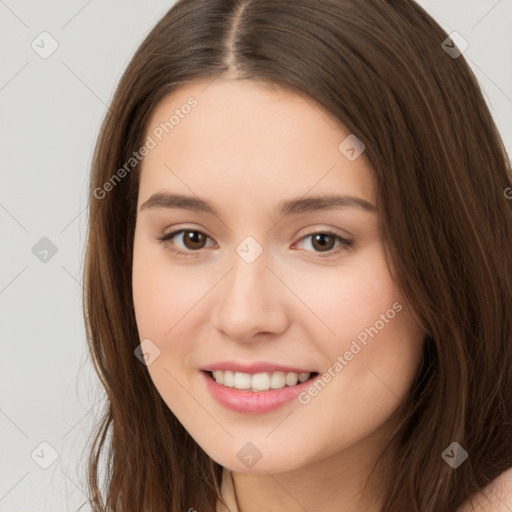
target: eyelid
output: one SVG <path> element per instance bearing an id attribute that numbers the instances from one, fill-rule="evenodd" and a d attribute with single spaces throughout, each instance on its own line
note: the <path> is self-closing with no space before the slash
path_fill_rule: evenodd
<path id="1" fill-rule="evenodd" d="M 293 238 L 297 237 L 299 241 L 300 240 L 312 235 L 321 233 L 326 234 L 330 234 L 339 238 L 347 242 L 351 242 L 353 235 L 347 232 L 348 231 L 343 231 L 337 228 L 329 227 L 318 227 L 318 224 L 315 225 L 307 226 L 299 231 Z"/>

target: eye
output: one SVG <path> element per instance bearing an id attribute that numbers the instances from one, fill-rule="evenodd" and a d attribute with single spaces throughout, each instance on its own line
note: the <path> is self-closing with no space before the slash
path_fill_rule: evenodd
<path id="1" fill-rule="evenodd" d="M 313 257 L 332 257 L 345 250 L 351 249 L 355 241 L 344 238 L 335 233 L 327 231 L 321 231 L 308 234 L 301 238 L 300 242 L 311 239 L 310 244 L 314 251 L 315 252 L 326 253 L 324 254 L 318 254 Z M 340 242 L 336 250 L 333 251 L 336 241 Z"/>
<path id="2" fill-rule="evenodd" d="M 174 242 L 167 245 L 170 250 L 178 255 L 186 256 L 190 256 L 192 252 L 197 252 L 204 248 L 204 243 L 209 237 L 201 231 L 188 229 L 181 229 L 158 238 L 162 243 L 166 243 L 176 237 L 181 236 L 185 251 L 174 248 Z"/>

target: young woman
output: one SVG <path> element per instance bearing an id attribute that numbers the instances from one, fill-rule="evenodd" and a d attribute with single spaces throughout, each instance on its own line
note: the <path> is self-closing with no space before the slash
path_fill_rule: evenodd
<path id="1" fill-rule="evenodd" d="M 120 82 L 100 134 L 91 173 L 89 231 L 85 270 L 84 311 L 91 356 L 109 400 L 92 445 L 89 463 L 89 501 L 95 511 L 203 511 L 442 512 L 511 510 L 512 344 L 512 176 L 507 154 L 474 76 L 454 42 L 420 6 L 409 0 L 181 0 L 160 20 L 137 51 Z M 106 447 L 108 466 L 102 491 L 98 464 Z"/>

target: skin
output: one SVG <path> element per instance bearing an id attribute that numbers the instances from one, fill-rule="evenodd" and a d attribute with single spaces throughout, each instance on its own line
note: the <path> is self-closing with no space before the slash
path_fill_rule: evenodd
<path id="1" fill-rule="evenodd" d="M 152 112 L 146 136 L 192 96 L 199 102 L 144 158 L 140 180 L 133 258 L 133 289 L 136 320 L 141 340 L 149 338 L 161 353 L 147 368 L 161 397 L 201 447 L 218 463 L 232 470 L 241 511 L 314 510 L 344 512 L 377 511 L 386 473 L 379 473 L 368 494 L 360 495 L 371 465 L 397 423 L 396 409 L 410 388 L 421 363 L 421 351 L 425 333 L 391 277 L 379 231 L 379 214 L 350 206 L 283 217 L 275 209 L 282 200 L 335 193 L 359 197 L 376 206 L 374 174 L 364 154 L 352 162 L 337 148 L 350 133 L 312 100 L 283 89 L 251 81 L 219 78 L 185 86 L 166 96 Z M 325 372 L 365 328 L 371 327 L 397 301 L 403 307 L 306 406 L 294 400 L 273 411 L 254 415 L 227 410 L 209 394 L 198 370 L 208 364 L 228 360 L 244 362 L 267 361 Z M 140 208 L 153 194 L 165 191 L 206 199 L 220 211 L 218 216 L 175 208 Z M 249 235 L 264 249 L 261 255 L 249 265 L 235 249 Z M 327 239 L 328 258 L 311 235 L 328 231 L 355 241 L 351 248 L 342 247 L 335 239 Z M 179 229 L 198 230 L 207 236 L 201 244 L 188 244 L 181 233 L 164 243 L 157 238 Z M 255 445 L 263 457 L 250 469 L 236 455 L 248 441 Z M 171 251 L 172 246 L 193 256 L 178 256 Z"/>

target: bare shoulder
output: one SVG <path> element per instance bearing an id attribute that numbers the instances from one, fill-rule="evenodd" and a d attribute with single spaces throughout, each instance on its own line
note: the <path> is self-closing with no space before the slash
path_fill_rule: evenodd
<path id="1" fill-rule="evenodd" d="M 512 511 L 512 468 L 509 468 L 499 476 L 469 502 L 465 503 L 457 512 L 508 512 Z"/>

